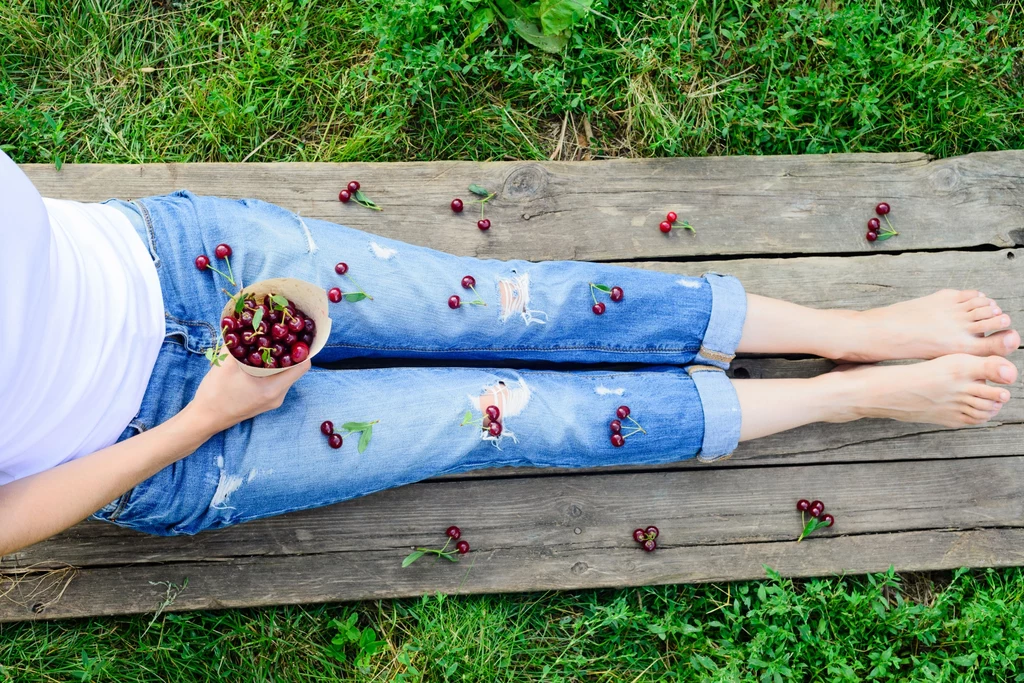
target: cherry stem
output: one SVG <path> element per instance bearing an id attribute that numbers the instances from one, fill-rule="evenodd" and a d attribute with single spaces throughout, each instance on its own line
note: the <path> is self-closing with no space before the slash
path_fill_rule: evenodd
<path id="1" fill-rule="evenodd" d="M 211 270 L 219 274 L 230 282 L 233 286 L 237 285 L 232 277 L 213 267 L 212 264 L 208 264 L 207 269 Z"/>
<path id="2" fill-rule="evenodd" d="M 351 275 L 346 274 L 345 278 L 346 277 L 353 282 L 354 285 L 356 286 L 360 293 L 367 297 L 370 301 L 374 298 L 364 291 L 361 287 L 354 279 Z"/>
<path id="3" fill-rule="evenodd" d="M 891 223 L 889 219 L 887 214 L 883 216 L 886 221 L 887 225 L 889 226 L 890 232 L 889 234 L 895 235 L 899 234 Z"/>
<path id="4" fill-rule="evenodd" d="M 225 259 L 228 269 L 228 273 L 232 282 L 232 284 L 234 284 L 233 273 L 230 261 L 230 256 L 226 256 Z"/>
<path id="5" fill-rule="evenodd" d="M 595 283 L 589 283 L 590 287 L 590 292 L 592 296 L 592 298 L 595 304 L 595 306 L 598 302 L 594 293 L 594 292 L 596 288 L 594 284 Z"/>
<path id="6" fill-rule="evenodd" d="M 646 431 L 641 427 L 637 421 L 630 416 L 627 416 L 627 419 L 634 423 L 639 431 L 645 433 L 646 435 Z"/>

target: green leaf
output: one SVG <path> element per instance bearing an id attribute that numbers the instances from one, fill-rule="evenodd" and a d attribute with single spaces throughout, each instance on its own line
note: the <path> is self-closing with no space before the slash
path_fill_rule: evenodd
<path id="1" fill-rule="evenodd" d="M 492 9 L 488 7 L 480 8 L 473 12 L 470 19 L 470 31 L 463 42 L 462 49 L 465 49 L 484 33 L 485 33 L 496 18 Z"/>
<path id="2" fill-rule="evenodd" d="M 688 230 L 694 233 L 696 233 L 696 231 L 694 227 L 690 224 L 688 222 L 684 221 L 681 227 L 686 230 Z"/>
<path id="3" fill-rule="evenodd" d="M 464 415 L 460 426 L 463 426 L 472 422 L 473 418 L 472 412 L 469 410 L 467 410 Z"/>
<path id="4" fill-rule="evenodd" d="M 601 291 L 606 293 L 610 293 L 612 289 L 608 286 L 603 284 L 593 284 L 593 287 Z"/>
<path id="5" fill-rule="evenodd" d="M 236 297 L 236 300 L 234 310 L 236 315 L 240 315 L 244 309 L 245 299 L 240 292 Z"/>
<path id="6" fill-rule="evenodd" d="M 526 19 L 513 17 L 508 20 L 510 27 L 522 38 L 530 44 L 550 53 L 561 53 L 568 42 L 568 35 L 562 34 L 549 36 L 544 34 L 536 23 Z"/>
<path id="7" fill-rule="evenodd" d="M 882 232 L 884 233 L 879 233 L 876 241 L 884 241 L 889 239 L 899 234 L 895 232 Z"/>
<path id="8" fill-rule="evenodd" d="M 586 17 L 590 10 L 591 0 L 541 0 L 539 5 L 540 9 L 539 14 L 540 23 L 543 33 L 550 36 L 569 32 L 580 20 Z"/>
<path id="9" fill-rule="evenodd" d="M 448 552 L 440 553 L 440 556 L 445 558 L 452 562 L 458 562 L 458 557 L 454 553 Z"/>
<path id="10" fill-rule="evenodd" d="M 363 453 L 369 445 L 372 435 L 373 429 L 372 425 L 366 428 L 362 433 L 362 435 L 359 440 L 357 448 L 358 453 Z"/>
<path id="11" fill-rule="evenodd" d="M 425 550 L 418 550 L 405 557 L 402 563 L 403 568 L 407 567 L 422 557 L 426 552 Z"/>
<path id="12" fill-rule="evenodd" d="M 255 331 L 259 327 L 263 319 L 263 308 L 258 308 L 253 316 L 252 327 Z"/>
<path id="13" fill-rule="evenodd" d="M 271 356 L 271 349 L 265 347 L 261 349 L 261 357 L 264 363 L 268 363 Z"/>
<path id="14" fill-rule="evenodd" d="M 369 422 L 347 422 L 342 425 L 343 429 L 350 432 L 359 432 L 364 430 L 371 426 Z"/>
<path id="15" fill-rule="evenodd" d="M 487 197 L 491 194 L 488 190 L 480 185 L 476 184 L 471 184 L 468 188 L 470 192 L 478 196 Z"/>
<path id="16" fill-rule="evenodd" d="M 281 310 L 285 309 L 289 304 L 289 300 L 280 294 L 276 294 L 271 297 L 272 302 Z"/>
<path id="17" fill-rule="evenodd" d="M 352 302 L 357 302 L 367 298 L 366 294 L 360 292 L 351 293 L 345 294 L 343 298 L 347 301 Z"/>
<path id="18" fill-rule="evenodd" d="M 376 211 L 382 211 L 382 208 L 380 207 L 366 196 L 361 190 L 357 190 L 352 197 L 361 205 Z"/>

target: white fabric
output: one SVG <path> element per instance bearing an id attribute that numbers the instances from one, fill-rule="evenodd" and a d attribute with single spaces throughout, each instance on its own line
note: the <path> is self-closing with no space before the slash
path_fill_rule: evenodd
<path id="1" fill-rule="evenodd" d="M 157 273 L 147 248 L 124 213 L 108 206 L 42 198 L 29 180 L 5 154 L 0 151 L 0 486 L 113 444 L 138 412 L 164 336 L 163 302 Z"/>

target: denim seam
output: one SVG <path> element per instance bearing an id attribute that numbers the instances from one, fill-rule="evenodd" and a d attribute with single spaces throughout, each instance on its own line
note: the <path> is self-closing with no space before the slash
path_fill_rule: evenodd
<path id="1" fill-rule="evenodd" d="M 618 349 L 606 347 L 594 346 L 548 347 L 531 347 L 525 346 L 499 347 L 495 346 L 449 349 L 412 348 L 405 346 L 380 346 L 337 343 L 339 344 L 328 344 L 323 348 L 346 348 L 407 351 L 422 353 L 451 352 L 514 351 L 595 351 L 610 353 L 644 354 L 653 353 L 661 354 L 694 353 L 699 351 L 701 347 L 683 347 L 659 349 L 655 348 L 639 349 Z"/>
<path id="2" fill-rule="evenodd" d="M 150 213 L 143 203 L 132 200 L 128 202 L 138 209 L 143 220 L 146 228 L 149 245 L 149 250 L 155 267 L 159 269 L 162 264 L 159 254 L 156 248 L 155 228 Z"/>
<path id="3" fill-rule="evenodd" d="M 217 333 L 212 325 L 205 321 L 197 320 L 184 320 L 176 317 L 165 311 L 165 317 L 181 325 L 188 326 L 200 326 L 205 328 L 210 332 L 211 337 L 215 337 Z"/>

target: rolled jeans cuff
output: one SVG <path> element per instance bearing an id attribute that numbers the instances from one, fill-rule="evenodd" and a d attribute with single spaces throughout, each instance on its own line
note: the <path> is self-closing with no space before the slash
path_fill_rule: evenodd
<path id="1" fill-rule="evenodd" d="M 697 365 L 691 365 L 687 369 L 696 387 L 702 406 L 704 421 L 704 431 L 701 449 L 697 456 L 700 461 L 712 461 L 720 459 L 732 453 L 738 445 L 741 425 L 741 412 L 737 394 L 729 378 L 724 371 L 716 367 Z"/>
<path id="2" fill-rule="evenodd" d="M 711 286 L 712 296 L 712 309 L 700 350 L 693 362 L 699 365 L 711 365 L 726 370 L 735 355 L 741 336 L 746 314 L 747 301 L 745 290 L 737 278 L 713 273 L 707 273 L 703 276 Z"/>

